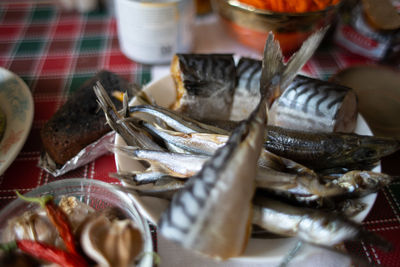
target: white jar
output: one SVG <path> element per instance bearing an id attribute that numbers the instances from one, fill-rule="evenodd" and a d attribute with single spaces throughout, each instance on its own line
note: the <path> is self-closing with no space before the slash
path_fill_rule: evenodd
<path id="1" fill-rule="evenodd" d="M 186 53 L 191 51 L 193 44 L 193 27 L 195 16 L 195 6 L 193 0 L 125 0 L 115 0 L 115 8 L 117 23 L 119 44 L 122 51 L 126 56 L 135 61 L 147 64 L 158 64 L 169 63 L 175 53 Z"/>

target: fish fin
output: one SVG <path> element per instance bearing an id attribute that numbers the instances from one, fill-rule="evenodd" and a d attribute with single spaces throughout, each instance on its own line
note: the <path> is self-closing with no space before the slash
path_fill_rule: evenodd
<path id="1" fill-rule="evenodd" d="M 312 56 L 322 40 L 330 26 L 325 27 L 320 29 L 315 32 L 309 37 L 305 40 L 300 48 L 297 52 L 292 55 L 286 64 L 287 66 L 284 71 L 280 87 L 283 92 L 293 80 L 297 74 Z"/>
<path id="2" fill-rule="evenodd" d="M 113 130 L 117 132 L 124 140 L 128 145 L 133 145 L 148 149 L 159 150 L 164 150 L 157 144 L 142 130 L 129 121 L 125 121 L 123 115 L 124 111 L 118 112 L 115 106 L 111 100 L 108 94 L 100 82 L 97 82 L 93 89 L 97 97 L 97 101 L 99 105 L 104 111 L 107 122 Z M 126 96 L 124 101 L 126 106 L 128 101 Z"/>
<path id="3" fill-rule="evenodd" d="M 296 53 L 292 55 L 288 62 L 285 65 L 283 55 L 278 41 L 274 39 L 274 34 L 270 32 L 267 39 L 264 50 L 262 64 L 262 71 L 260 81 L 260 90 L 261 96 L 266 95 L 267 101 L 269 107 L 274 102 L 293 80 L 301 69 L 311 57 L 319 45 L 329 27 L 325 27 L 313 33 L 306 41 L 304 41 L 301 47 Z"/>
<path id="4" fill-rule="evenodd" d="M 261 100 L 266 96 L 268 103 L 272 103 L 278 95 L 279 91 L 277 89 L 280 82 L 281 76 L 285 67 L 283 55 L 278 41 L 274 39 L 274 34 L 270 31 L 264 48 L 262 64 L 262 69 L 260 81 L 260 88 Z"/>

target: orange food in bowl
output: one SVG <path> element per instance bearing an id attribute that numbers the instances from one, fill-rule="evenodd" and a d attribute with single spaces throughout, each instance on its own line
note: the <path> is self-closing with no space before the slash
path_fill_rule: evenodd
<path id="1" fill-rule="evenodd" d="M 271 10 L 269 11 L 280 12 L 301 13 L 322 10 L 329 6 L 338 4 L 340 0 L 238 0 L 241 2 L 260 9 Z"/>
<path id="2" fill-rule="evenodd" d="M 336 15 L 340 5 L 340 0 L 239 0 L 211 0 L 213 4 L 213 8 L 218 14 L 228 33 L 240 43 L 262 53 L 264 49 L 265 42 L 269 32 L 273 32 L 275 37 L 279 42 L 285 56 L 288 56 L 297 50 L 308 37 L 317 30 L 330 24 Z M 269 3 L 275 3 L 275 8 L 290 11 L 280 12 L 254 7 L 262 5 L 264 7 Z M 292 12 L 294 7 L 296 11 L 312 9 L 316 11 Z M 293 7 L 292 3 L 300 2 L 304 4 Z"/>
<path id="3" fill-rule="evenodd" d="M 263 52 L 266 40 L 268 35 L 266 32 L 254 30 L 249 28 L 247 28 L 225 19 L 222 19 L 227 26 L 229 33 L 235 37 L 237 41 L 247 46 L 256 50 L 256 51 Z M 311 35 L 311 32 L 288 32 L 286 33 L 274 33 L 274 38 L 279 41 L 282 51 L 285 56 L 288 56 L 299 48 L 300 44 L 307 39 L 307 37 Z"/>

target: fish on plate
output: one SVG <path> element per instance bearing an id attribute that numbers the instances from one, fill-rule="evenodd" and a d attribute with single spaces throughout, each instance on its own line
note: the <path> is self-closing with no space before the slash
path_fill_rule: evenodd
<path id="1" fill-rule="evenodd" d="M 345 132 L 349 133 L 354 131 L 356 125 L 358 112 L 358 105 L 357 97 L 353 89 L 341 85 L 326 81 L 319 80 L 304 76 L 298 75 L 278 99 L 273 104 L 270 110 L 270 124 L 285 128 L 312 131 L 317 132 L 321 131 L 326 132 Z"/>
<path id="2" fill-rule="evenodd" d="M 280 93 L 278 85 L 287 83 L 287 79 L 294 76 L 287 72 L 288 68 L 292 70 L 302 66 L 296 59 L 289 61 L 287 69 L 281 61 L 265 68 L 268 75 L 261 78 L 260 86 L 261 92 L 261 101 L 248 119 L 243 121 L 229 136 L 228 141 L 213 154 L 203 165 L 199 172 L 190 178 L 181 189 L 173 194 L 169 207 L 163 214 L 159 223 L 160 233 L 187 248 L 216 259 L 225 259 L 241 255 L 249 237 L 249 231 L 254 219 L 252 215 L 254 190 L 259 158 L 265 138 L 266 124 L 267 117 L 266 108 Z M 371 236 L 358 228 L 350 235 L 342 235 L 343 231 L 332 233 L 335 240 L 339 241 L 361 237 L 364 241 L 380 244 L 385 244 L 372 234 Z M 266 62 L 273 61 L 281 56 L 275 42 L 270 51 L 265 51 Z M 175 182 L 171 178 L 163 181 L 172 188 Z M 324 233 L 324 228 L 314 233 Z M 342 225 L 333 221 L 334 225 Z M 268 39 L 270 45 L 272 39 Z"/>
<path id="3" fill-rule="evenodd" d="M 390 244 L 379 236 L 364 229 L 359 225 L 337 214 L 318 210 L 301 208 L 268 198 L 259 196 L 254 199 L 254 210 L 253 223 L 273 233 L 288 236 L 296 236 L 309 243 L 329 247 L 345 241 L 350 241 L 355 240 L 377 245 L 386 250 L 390 249 Z"/>
<path id="4" fill-rule="evenodd" d="M 298 164 L 287 159 L 280 158 L 280 163 L 275 162 L 267 166 L 258 166 L 255 184 L 260 194 L 264 192 L 290 202 L 296 202 L 297 205 L 314 207 L 319 208 L 328 208 L 332 210 L 337 208 L 336 202 L 351 199 L 359 198 L 378 191 L 398 178 L 393 176 L 378 172 L 355 170 L 339 175 L 332 176 L 320 175 L 302 165 Z M 113 176 L 129 184 L 137 186 L 134 188 L 143 195 L 143 189 L 147 190 L 149 186 L 141 186 L 143 185 L 158 182 L 166 177 L 177 179 L 184 181 L 189 179 L 200 171 L 202 167 L 210 158 L 210 156 L 160 151 L 156 151 L 144 150 L 132 147 L 124 146 L 117 146 L 112 149 L 116 153 L 123 153 L 136 160 L 145 161 L 150 165 L 144 172 L 136 171 L 132 173 L 124 173 L 114 174 Z M 165 193 L 169 191 L 169 186 L 163 182 Z M 157 184 L 157 191 L 162 191 L 161 187 Z M 179 185 L 183 188 L 184 182 Z"/>
<path id="5" fill-rule="evenodd" d="M 351 170 L 370 170 L 378 163 L 380 159 L 394 153 L 400 149 L 400 140 L 395 138 L 374 136 L 361 135 L 353 133 L 342 133 L 314 132 L 288 129 L 276 126 L 268 125 L 266 128 L 266 133 L 264 145 L 265 153 L 272 153 L 278 156 L 292 160 L 316 171 L 327 174 L 336 173 L 342 173 Z M 160 139 L 168 147 L 170 151 L 179 152 L 212 155 L 216 149 L 224 145 L 228 138 L 228 130 L 225 134 L 207 133 L 217 128 L 214 126 L 207 127 L 203 122 L 201 126 L 205 129 L 206 133 L 196 132 L 195 128 L 191 128 L 190 123 L 185 123 L 185 117 L 181 115 L 178 125 L 183 125 L 189 129 L 184 132 L 166 129 L 155 123 L 149 122 L 141 122 L 142 130 L 147 132 L 155 138 Z M 158 116 L 155 118 L 165 120 L 172 128 L 178 122 L 172 118 L 165 118 Z M 143 112 L 147 111 L 141 106 L 137 106 Z M 267 155 L 262 158 L 263 159 L 272 157 Z M 178 126 L 179 130 L 184 127 Z M 222 128 L 219 132 L 223 132 Z"/>
<path id="6" fill-rule="evenodd" d="M 270 109 L 269 116 L 269 124 L 279 126 L 286 128 L 304 130 L 317 132 L 319 131 L 332 132 L 353 132 L 357 121 L 358 107 L 357 97 L 353 89 L 335 83 L 312 78 L 301 75 L 297 75 L 287 88 L 283 88 L 283 93 L 273 103 Z M 256 89 L 255 85 L 259 82 L 261 70 L 261 61 L 254 59 L 245 57 L 240 59 L 237 65 L 237 86 L 235 90 L 234 101 L 231 120 L 241 120 L 247 115 L 253 104 L 260 96 Z"/>
<path id="7" fill-rule="evenodd" d="M 254 192 L 254 182 L 257 170 L 258 160 L 264 140 L 265 128 L 267 121 L 267 106 L 271 95 L 281 83 L 281 79 L 291 77 L 283 75 L 289 70 L 296 72 L 302 65 L 300 61 L 308 59 L 314 51 L 308 47 L 302 47 L 297 57 L 293 58 L 286 67 L 283 63 L 283 58 L 279 45 L 270 34 L 267 40 L 263 63 L 278 61 L 279 63 L 264 65 L 260 85 L 261 98 L 257 106 L 247 119 L 242 122 L 231 134 L 225 145 L 217 150 L 210 159 L 203 165 L 201 170 L 186 183 L 184 188 L 174 195 L 170 205 L 163 214 L 159 223 L 159 229 L 161 234 L 187 248 L 216 259 L 226 259 L 241 255 L 245 249 L 249 236 L 251 224 L 252 204 L 252 199 Z M 315 43 L 310 44 L 316 48 L 325 32 L 319 31 L 314 36 Z"/>

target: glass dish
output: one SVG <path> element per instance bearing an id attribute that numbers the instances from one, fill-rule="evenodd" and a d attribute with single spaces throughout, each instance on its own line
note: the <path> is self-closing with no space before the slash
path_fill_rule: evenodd
<path id="1" fill-rule="evenodd" d="M 144 241 L 143 252 L 143 256 L 136 266 L 143 267 L 153 266 L 153 244 L 149 226 L 146 220 L 138 212 L 129 195 L 119 190 L 111 184 L 95 180 L 91 180 L 82 178 L 72 178 L 49 183 L 34 189 L 24 196 L 35 197 L 52 194 L 56 203 L 60 200 L 62 196 L 73 196 L 90 206 L 99 211 L 109 207 L 118 207 L 126 217 L 132 219 L 141 230 Z M 24 212 L 37 209 L 37 204 L 33 203 L 28 203 L 20 199 L 16 199 L 0 211 L 0 238 L 1 240 L 7 226 L 8 220 L 16 216 L 22 215 Z"/>

